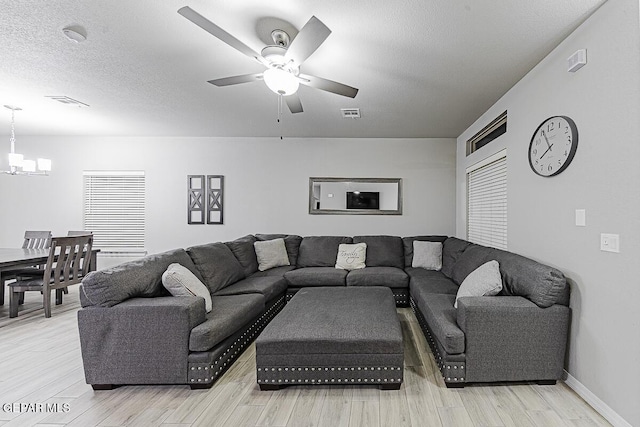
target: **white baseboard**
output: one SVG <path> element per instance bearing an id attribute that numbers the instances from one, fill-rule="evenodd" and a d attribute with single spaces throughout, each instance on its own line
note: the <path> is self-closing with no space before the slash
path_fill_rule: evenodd
<path id="1" fill-rule="evenodd" d="M 573 390 L 598 412 L 601 415 L 615 427 L 633 427 L 610 407 L 587 388 L 574 377 L 565 370 L 564 373 L 566 377 L 565 384 Z"/>

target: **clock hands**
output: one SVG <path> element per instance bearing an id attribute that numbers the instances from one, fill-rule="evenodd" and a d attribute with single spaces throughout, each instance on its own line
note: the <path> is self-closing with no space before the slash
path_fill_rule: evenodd
<path id="1" fill-rule="evenodd" d="M 541 155 L 540 159 L 542 159 L 546 154 L 548 152 L 552 149 L 553 144 L 550 144 L 547 150 Z"/>
<path id="2" fill-rule="evenodd" d="M 545 140 L 547 145 L 548 145 L 549 149 L 551 149 L 552 145 L 553 144 L 550 144 L 548 139 L 544 130 L 541 131 L 541 132 Z"/>

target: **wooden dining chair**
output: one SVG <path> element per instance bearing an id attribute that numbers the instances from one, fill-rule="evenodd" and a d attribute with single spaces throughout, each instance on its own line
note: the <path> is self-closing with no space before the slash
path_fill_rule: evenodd
<path id="1" fill-rule="evenodd" d="M 90 231 L 78 230 L 69 230 L 67 234 L 67 236 L 74 236 L 89 235 L 94 233 Z M 63 292 L 64 294 L 68 294 L 68 288 L 64 287 Z"/>
<path id="2" fill-rule="evenodd" d="M 51 231 L 25 231 L 23 247 L 21 248 L 26 249 L 47 249 L 50 247 L 52 236 Z"/>
<path id="3" fill-rule="evenodd" d="M 93 239 L 93 235 L 82 235 L 69 237 L 53 237 L 43 276 L 38 278 L 20 279 L 8 285 L 10 289 L 10 317 L 15 318 L 18 314 L 19 300 L 22 293 L 30 291 L 42 292 L 45 317 L 51 317 L 51 291 L 56 290 L 56 305 L 62 304 L 63 288 L 80 283 L 85 275 L 89 272 Z"/>
<path id="4" fill-rule="evenodd" d="M 0 273 L 0 305 L 4 304 L 5 285 L 8 281 L 16 279 L 21 275 L 33 275 L 38 276 L 42 274 L 44 270 L 37 267 L 39 266 L 35 266 L 31 267 L 23 267 L 4 269 Z M 31 231 L 29 230 L 24 233 L 23 249 L 48 249 L 51 243 L 52 235 L 51 231 Z"/>

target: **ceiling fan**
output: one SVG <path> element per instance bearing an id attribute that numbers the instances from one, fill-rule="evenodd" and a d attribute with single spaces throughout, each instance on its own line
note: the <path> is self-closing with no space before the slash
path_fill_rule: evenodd
<path id="1" fill-rule="evenodd" d="M 351 98 L 356 96 L 358 89 L 341 83 L 310 75 L 300 73 L 300 67 L 308 57 L 312 55 L 331 33 L 330 29 L 314 16 L 303 27 L 292 41 L 284 30 L 275 29 L 271 34 L 275 45 L 267 45 L 259 54 L 239 40 L 186 5 L 179 9 L 178 13 L 211 34 L 247 56 L 258 61 L 267 68 L 264 72 L 223 78 L 207 81 L 212 84 L 219 87 L 264 80 L 265 84 L 275 93 L 282 96 L 291 112 L 296 114 L 304 111 L 299 97 L 296 93 L 300 83 L 315 88 Z"/>

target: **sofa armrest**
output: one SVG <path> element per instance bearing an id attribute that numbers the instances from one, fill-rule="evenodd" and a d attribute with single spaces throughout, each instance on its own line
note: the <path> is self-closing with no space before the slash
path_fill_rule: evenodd
<path id="1" fill-rule="evenodd" d="M 174 384 L 187 382 L 187 366 L 188 346 L 191 328 L 205 321 L 205 308 L 204 299 L 196 297 L 158 297 L 154 298 L 133 298 L 111 307 L 90 307 L 78 311 L 78 326 L 86 380 L 88 384 Z"/>
<path id="2" fill-rule="evenodd" d="M 466 372 L 466 382 L 554 380 L 562 377 L 571 309 L 562 305 L 556 305 L 546 308 L 541 308 L 525 298 L 516 296 L 501 296 L 497 297 L 463 297 L 458 300 L 457 323 L 465 334 Z"/>

